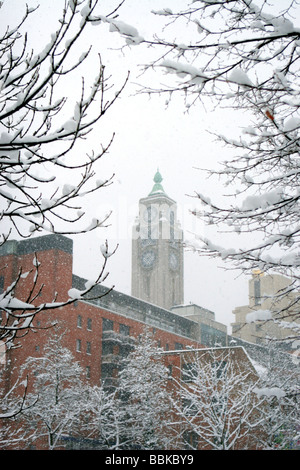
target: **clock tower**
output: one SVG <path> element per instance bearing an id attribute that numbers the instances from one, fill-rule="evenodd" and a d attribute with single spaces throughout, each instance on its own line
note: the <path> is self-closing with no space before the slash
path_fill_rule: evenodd
<path id="1" fill-rule="evenodd" d="M 177 219 L 177 204 L 165 192 L 162 186 L 162 176 L 158 170 L 154 177 L 154 186 L 148 196 L 139 200 L 139 214 L 133 227 L 132 250 L 132 296 L 139 298 L 169 310 L 173 306 L 182 304 L 184 299 L 183 292 L 183 232 Z"/>

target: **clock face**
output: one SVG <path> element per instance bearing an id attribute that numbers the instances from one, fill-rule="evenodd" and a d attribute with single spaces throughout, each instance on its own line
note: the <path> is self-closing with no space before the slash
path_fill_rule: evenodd
<path id="1" fill-rule="evenodd" d="M 155 252 L 152 250 L 146 250 L 142 255 L 141 261 L 144 268 L 150 268 L 154 265 L 155 259 Z"/>
<path id="2" fill-rule="evenodd" d="M 169 265 L 172 270 L 176 270 L 177 269 L 179 264 L 178 260 L 178 256 L 174 253 L 171 253 L 169 259 Z"/>

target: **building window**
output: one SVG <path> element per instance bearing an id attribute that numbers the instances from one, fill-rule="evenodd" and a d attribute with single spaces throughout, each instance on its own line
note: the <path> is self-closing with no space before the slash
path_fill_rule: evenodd
<path id="1" fill-rule="evenodd" d="M 81 352 L 81 341 L 82 340 L 78 339 L 76 341 L 76 350 L 77 352 Z"/>
<path id="2" fill-rule="evenodd" d="M 91 342 L 87 342 L 87 345 L 86 350 L 87 354 L 91 354 Z"/>
<path id="3" fill-rule="evenodd" d="M 86 366 L 86 376 L 89 380 L 90 378 L 90 366 Z"/>
<path id="4" fill-rule="evenodd" d="M 82 316 L 80 315 L 78 315 L 77 320 L 77 327 L 80 328 L 82 327 Z"/>
<path id="5" fill-rule="evenodd" d="M 216 376 L 216 378 L 221 378 L 225 377 L 227 370 L 227 362 L 225 361 L 216 361 L 212 363 L 212 368 L 214 369 Z"/>
<path id="6" fill-rule="evenodd" d="M 183 349 L 183 345 L 180 343 L 175 342 L 175 350 L 182 350 Z"/>
<path id="7" fill-rule="evenodd" d="M 150 205 L 147 209 L 148 217 L 148 239 L 151 239 L 151 207 Z"/>
<path id="8" fill-rule="evenodd" d="M 183 398 L 182 401 L 182 406 L 183 412 L 185 416 L 196 416 L 198 411 L 198 409 L 196 403 L 192 402 L 192 400 L 188 398 Z"/>
<path id="9" fill-rule="evenodd" d="M 148 272 L 148 274 L 145 278 L 145 292 L 148 299 L 150 296 L 150 275 Z"/>
<path id="10" fill-rule="evenodd" d="M 5 365 L 6 363 L 6 346 L 4 342 L 5 341 L 0 341 L 0 365 Z"/>
<path id="11" fill-rule="evenodd" d="M 92 329 L 92 320 L 93 319 L 89 318 L 87 320 L 87 328 L 90 332 Z"/>
<path id="12" fill-rule="evenodd" d="M 196 433 L 192 431 L 184 431 L 183 435 L 184 445 L 184 449 L 197 450 L 198 446 L 198 437 Z"/>
<path id="13" fill-rule="evenodd" d="M 102 344 L 102 356 L 104 356 L 108 355 L 113 354 L 114 350 L 114 346 L 113 342 L 109 341 L 103 341 Z"/>
<path id="14" fill-rule="evenodd" d="M 227 407 L 228 397 L 225 395 L 227 394 L 221 394 L 220 396 L 216 397 L 212 397 L 211 407 L 213 411 L 213 412 L 216 416 L 220 416 L 223 415 L 224 417 L 224 411 L 225 411 Z"/>
<path id="15" fill-rule="evenodd" d="M 260 279 L 258 279 L 254 281 L 254 304 L 256 305 L 260 305 L 261 303 L 261 290 Z"/>
<path id="16" fill-rule="evenodd" d="M 236 324 L 232 324 L 232 333 L 236 333 L 239 332 L 239 331 L 242 327 L 243 325 L 240 323 L 234 323 Z"/>
<path id="17" fill-rule="evenodd" d="M 129 336 L 130 332 L 130 327 L 128 325 L 120 324 L 119 326 L 119 330 L 120 334 L 124 335 L 125 336 Z"/>
<path id="18" fill-rule="evenodd" d="M 174 213 L 172 210 L 170 213 L 170 237 L 171 241 L 174 240 Z"/>
<path id="19" fill-rule="evenodd" d="M 174 276 L 172 279 L 172 305 L 176 305 L 177 302 L 176 301 L 175 294 L 176 296 L 175 280 Z"/>
<path id="20" fill-rule="evenodd" d="M 113 331 L 113 321 L 106 318 L 103 318 L 102 321 L 102 330 L 105 331 Z"/>
<path id="21" fill-rule="evenodd" d="M 193 382 L 195 379 L 197 375 L 196 367 L 195 363 L 184 363 L 182 367 L 182 375 L 181 377 L 183 382 Z"/>

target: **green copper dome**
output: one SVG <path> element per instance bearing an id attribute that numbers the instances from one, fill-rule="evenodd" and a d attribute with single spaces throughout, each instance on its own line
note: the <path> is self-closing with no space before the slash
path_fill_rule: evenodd
<path id="1" fill-rule="evenodd" d="M 161 183 L 163 179 L 159 171 L 158 169 L 153 179 L 154 183 L 155 183 L 153 187 L 151 193 L 150 191 L 149 196 L 152 195 L 160 193 L 161 194 L 165 194 L 165 192 L 161 184 Z"/>

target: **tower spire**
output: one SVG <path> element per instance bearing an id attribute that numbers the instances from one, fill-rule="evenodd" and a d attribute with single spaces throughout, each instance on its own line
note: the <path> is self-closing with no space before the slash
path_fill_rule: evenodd
<path id="1" fill-rule="evenodd" d="M 139 199 L 139 215 L 133 228 L 132 247 L 132 295 L 163 308 L 168 309 L 175 305 L 181 305 L 184 299 L 183 290 L 184 285 L 183 278 L 183 232 L 177 219 L 177 203 L 165 193 L 162 184 L 163 178 L 158 168 L 153 178 L 154 184 L 149 196 Z"/>
<path id="2" fill-rule="evenodd" d="M 159 173 L 159 168 L 157 168 L 157 171 L 154 176 L 153 180 L 155 184 L 154 185 L 150 193 L 149 192 L 149 196 L 155 194 L 165 194 L 165 192 L 161 183 L 163 180 L 163 179 L 160 172 Z"/>

